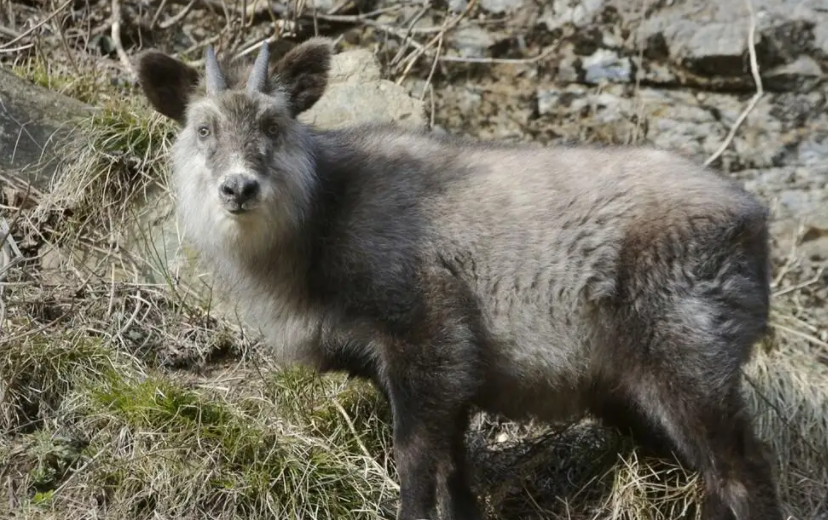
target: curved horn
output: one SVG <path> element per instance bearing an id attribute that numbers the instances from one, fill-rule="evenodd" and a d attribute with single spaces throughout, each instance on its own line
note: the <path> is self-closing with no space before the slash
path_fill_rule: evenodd
<path id="1" fill-rule="evenodd" d="M 214 94 L 224 90 L 227 88 L 226 82 L 223 76 L 212 45 L 209 45 L 206 50 L 205 64 L 206 70 L 206 86 L 208 94 Z"/>
<path id="2" fill-rule="evenodd" d="M 269 47 L 266 40 L 262 42 L 259 54 L 255 62 L 247 82 L 247 91 L 251 93 L 256 92 L 263 92 L 266 88 L 268 76 Z"/>

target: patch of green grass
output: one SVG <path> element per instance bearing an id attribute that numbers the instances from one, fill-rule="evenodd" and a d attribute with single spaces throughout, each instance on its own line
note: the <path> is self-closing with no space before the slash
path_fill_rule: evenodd
<path id="1" fill-rule="evenodd" d="M 52 63 L 35 55 L 30 59 L 12 65 L 11 69 L 13 73 L 32 82 L 37 85 L 70 97 L 91 105 L 96 105 L 112 93 L 114 89 L 105 79 L 105 75 L 87 71 L 81 74 L 76 74 L 63 63 Z"/>
<path id="2" fill-rule="evenodd" d="M 111 413 L 123 418 L 134 429 L 148 428 L 165 433 L 180 433 L 195 430 L 203 438 L 213 438 L 235 427 L 231 414 L 224 406 L 207 401 L 200 395 L 160 378 L 152 378 L 136 383 L 130 383 L 123 379 L 117 378 L 106 389 L 96 388 L 91 391 L 93 397 Z"/>
<path id="3" fill-rule="evenodd" d="M 309 431 L 296 424 L 286 423 L 274 410 L 282 406 L 261 395 L 259 406 L 251 406 L 252 397 L 225 399 L 205 391 L 188 388 L 159 373 L 145 379 L 101 378 L 88 385 L 86 409 L 80 412 L 86 425 L 84 431 L 96 431 L 89 451 L 103 450 L 104 454 L 85 473 L 84 480 L 103 490 L 110 506 L 117 504 L 123 514 L 135 519 L 156 512 L 176 518 L 207 514 L 225 518 L 236 514 L 251 518 L 266 518 L 272 511 L 279 518 L 376 518 L 377 508 L 389 500 L 389 477 L 378 472 L 375 464 L 366 463 L 364 453 L 350 441 L 352 433 L 342 418 L 338 427 L 332 424 L 328 435 Z M 66 507 L 65 495 L 60 494 L 51 501 L 59 507 Z M 332 381 L 325 390 L 336 392 L 338 382 Z M 117 434 L 119 448 L 107 448 Z M 291 384 L 293 374 L 287 374 L 282 386 Z"/>
<path id="4" fill-rule="evenodd" d="M 100 338 L 92 337 L 81 331 L 64 331 L 57 333 L 35 333 L 0 346 L 0 390 L 3 397 L 0 401 L 0 431 L 30 431 L 35 428 L 47 417 L 53 415 L 63 400 L 78 383 L 110 373 L 116 365 L 117 354 L 103 344 Z"/>

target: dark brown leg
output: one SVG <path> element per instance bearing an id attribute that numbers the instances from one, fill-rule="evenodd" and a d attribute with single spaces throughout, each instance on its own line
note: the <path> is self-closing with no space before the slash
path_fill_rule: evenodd
<path id="1" fill-rule="evenodd" d="M 769 462 L 765 459 L 759 442 L 753 433 L 741 398 L 736 390 L 715 399 L 711 396 L 699 391 L 699 386 L 683 385 L 681 379 L 676 377 L 664 377 L 655 381 L 653 377 L 639 380 L 636 388 L 640 406 L 655 430 L 660 430 L 671 442 L 681 458 L 701 472 L 706 488 L 703 516 L 704 520 L 782 520 L 782 515 Z"/>
<path id="2" fill-rule="evenodd" d="M 445 461 L 446 462 L 440 470 L 441 478 L 445 491 L 446 502 L 442 504 L 444 517 L 448 519 L 467 520 L 483 520 L 483 516 L 478 506 L 477 499 L 471 489 L 465 458 L 465 448 L 464 437 L 461 433 L 453 439 L 451 450 L 451 458 Z M 458 424 L 455 431 L 465 432 L 468 425 L 468 413 L 464 413 L 458 419 Z"/>
<path id="3" fill-rule="evenodd" d="M 395 457 L 401 486 L 398 520 L 436 520 L 436 507 L 438 486 L 445 488 L 449 506 L 446 520 L 480 520 L 474 498 L 466 481 L 464 451 L 464 436 L 469 406 L 477 385 L 476 379 L 466 356 L 468 345 L 435 341 L 432 345 L 419 351 L 416 361 L 397 351 L 386 373 L 388 392 L 393 415 Z M 417 353 L 416 347 L 408 347 L 406 354 Z"/>

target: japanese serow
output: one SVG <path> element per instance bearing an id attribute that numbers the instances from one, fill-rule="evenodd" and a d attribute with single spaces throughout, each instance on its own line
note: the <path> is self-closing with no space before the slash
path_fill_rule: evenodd
<path id="1" fill-rule="evenodd" d="M 171 159 L 176 209 L 186 234 L 226 295 L 243 304 L 249 322 L 261 329 L 279 360 L 370 379 L 388 399 L 393 416 L 393 449 L 401 487 L 397 520 L 436 518 L 478 520 L 483 517 L 465 465 L 464 435 L 472 413 L 482 410 L 513 420 L 558 420 L 589 415 L 630 432 L 636 439 L 668 448 L 701 473 L 705 484 L 704 519 L 781 520 L 781 508 L 769 459 L 753 430 L 740 390 L 741 368 L 768 327 L 771 268 L 767 208 L 734 182 L 673 152 L 644 147 L 548 146 L 485 142 L 382 123 L 360 124 L 325 130 L 301 123 L 296 116 L 312 107 L 326 90 L 333 47 L 329 39 L 313 38 L 295 46 L 272 65 L 266 44 L 252 65 L 221 60 L 208 48 L 204 73 L 153 49 L 138 57 L 139 84 L 154 109 L 180 124 Z"/>

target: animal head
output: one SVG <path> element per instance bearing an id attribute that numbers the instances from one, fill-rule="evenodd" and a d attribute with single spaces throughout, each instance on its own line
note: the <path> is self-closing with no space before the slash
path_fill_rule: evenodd
<path id="1" fill-rule="evenodd" d="M 173 183 L 185 231 L 202 244 L 221 242 L 223 248 L 243 247 L 274 239 L 272 235 L 296 225 L 307 209 L 315 177 L 313 143 L 306 129 L 295 117 L 313 106 L 323 94 L 327 85 L 332 49 L 330 41 L 324 38 L 313 38 L 289 50 L 276 64 L 270 65 L 268 46 L 264 42 L 253 66 L 217 60 L 212 47 L 207 47 L 204 73 L 157 50 L 146 51 L 137 58 L 138 81 L 150 104 L 156 111 L 178 123 L 180 129 L 172 150 Z"/>

